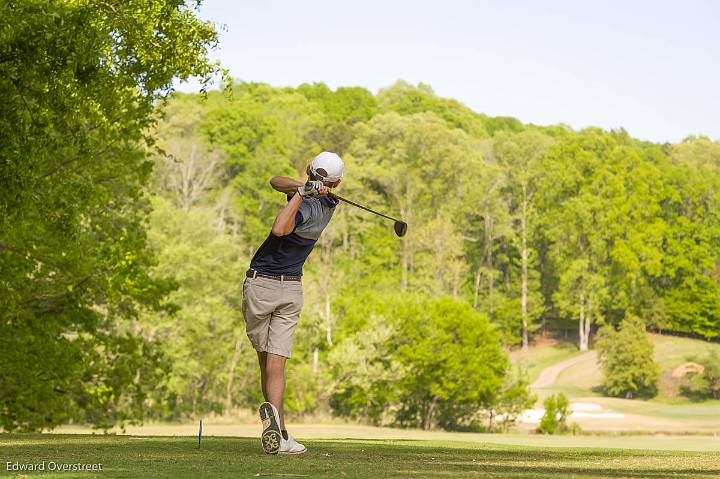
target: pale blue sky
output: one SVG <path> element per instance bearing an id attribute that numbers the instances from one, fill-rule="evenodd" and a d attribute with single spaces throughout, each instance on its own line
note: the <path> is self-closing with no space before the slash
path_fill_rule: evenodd
<path id="1" fill-rule="evenodd" d="M 687 0 L 683 1 L 499 1 L 342 1 L 206 0 L 200 11 L 203 18 L 227 25 L 215 54 L 237 79 L 266 82 L 278 86 L 295 86 L 305 82 L 325 82 L 331 87 L 361 85 L 375 92 L 399 79 L 430 84 L 438 95 L 456 98 L 473 109 L 491 115 L 506 115 L 537 124 L 565 123 L 577 128 L 594 125 L 606 128 L 624 127 L 635 137 L 661 142 L 678 141 L 690 134 L 705 134 L 720 140 L 720 1 Z M 193 83 L 179 86 L 183 92 L 198 89 Z"/>

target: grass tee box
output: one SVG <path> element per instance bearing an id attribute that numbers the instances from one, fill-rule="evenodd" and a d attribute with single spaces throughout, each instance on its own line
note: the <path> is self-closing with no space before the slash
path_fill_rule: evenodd
<path id="1" fill-rule="evenodd" d="M 207 437 L 200 450 L 191 437 L 159 437 L 92 435 L 6 435 L 1 435 L 2 465 L 0 474 L 28 477 L 112 477 L 125 478 L 148 477 L 235 477 L 391 478 L 420 477 L 458 478 L 484 477 L 535 478 L 669 477 L 692 478 L 720 476 L 720 452 L 686 452 L 631 449 L 572 448 L 539 447 L 456 441 L 388 440 L 307 440 L 309 452 L 301 456 L 270 456 L 262 453 L 257 438 Z M 101 464 L 102 472 L 26 472 L 7 471 L 8 467 L 51 462 L 55 464 Z"/>

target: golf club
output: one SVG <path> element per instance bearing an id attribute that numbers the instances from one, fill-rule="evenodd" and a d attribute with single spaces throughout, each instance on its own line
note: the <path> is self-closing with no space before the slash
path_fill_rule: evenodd
<path id="1" fill-rule="evenodd" d="M 347 203 L 362 209 L 380 216 L 394 221 L 394 230 L 398 237 L 402 237 L 406 234 L 407 230 L 407 223 L 378 212 L 349 200 L 338 195 L 333 193 L 328 193 L 328 196 Z"/>

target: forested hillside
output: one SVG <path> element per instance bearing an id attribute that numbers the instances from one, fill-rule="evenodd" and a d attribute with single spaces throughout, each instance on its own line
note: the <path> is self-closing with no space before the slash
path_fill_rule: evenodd
<path id="1" fill-rule="evenodd" d="M 711 338 L 720 337 L 719 243 L 720 143 L 694 136 L 677 145 L 640 142 L 624 131 L 528 125 L 509 117 L 490 117 L 433 93 L 430 87 L 399 82 L 375 93 L 359 87 L 329 88 L 322 83 L 289 88 L 241 82 L 226 92 L 170 95 L 174 80 L 198 76 L 205 82 L 222 71 L 206 57 L 218 38 L 213 26 L 196 18 L 194 8 L 180 1 L 129 0 L 118 4 L 62 2 L 55 4 L 30 0 L 0 5 L 7 26 L 0 31 L 0 347 L 0 424 L 4 430 L 37 430 L 75 421 L 105 427 L 128 421 L 186 419 L 212 413 L 231 415 L 261 401 L 256 354 L 246 339 L 240 304 L 245 270 L 286 198 L 268 186 L 272 175 L 301 177 L 307 163 L 323 149 L 339 153 L 347 164 L 340 194 L 407 221 L 409 234 L 398 239 L 388 222 L 342 203 L 305 267 L 305 306 L 289 366 L 286 410 L 291 414 L 328 413 L 378 424 L 451 429 L 503 429 L 532 401 L 525 372 L 512 367 L 507 354 L 510 347 L 527 348 L 539 330 L 572 331 L 580 350 L 587 350 L 598 327 L 619 328 L 618 337 L 642 343 L 645 329 L 673 330 Z"/>
<path id="2" fill-rule="evenodd" d="M 246 338 L 239 306 L 245 269 L 286 199 L 267 184 L 272 175 L 300 176 L 313 156 L 323 149 L 338 152 L 348 164 L 340 194 L 402 218 L 410 225 L 407 237 L 395 238 L 390 223 L 343 204 L 305 266 L 306 301 L 289 371 L 289 411 L 299 413 L 325 411 L 378 423 L 433 427 L 495 427 L 494 416 L 510 418 L 530 401 L 523 373 L 510 368 L 504 349 L 509 346 L 527 347 L 539 328 L 574 331 L 580 350 L 588 349 L 591 333 L 601 324 L 617 326 L 626 318 L 641 318 L 647 328 L 690 332 L 710 338 L 720 335 L 720 294 L 717 275 L 719 230 L 720 144 L 700 136 L 675 145 L 640 142 L 624 131 L 526 125 L 512 118 L 492 118 L 472 111 L 456 101 L 437 97 L 428 86 L 399 82 L 375 94 L 359 87 L 331 90 L 321 83 L 285 89 L 245 82 L 235 86 L 231 97 L 216 91 L 207 96 L 177 94 L 166 107 L 156 135 L 166 155 L 157 155 L 149 193 L 153 207 L 148 227 L 150 243 L 158 258 L 152 274 L 178 282 L 168 299 L 178 310 L 147 313 L 143 321 L 143 334 L 157 342 L 170 367 L 158 386 L 153 416 L 175 417 L 254 406 L 260 400 L 255 354 Z"/>

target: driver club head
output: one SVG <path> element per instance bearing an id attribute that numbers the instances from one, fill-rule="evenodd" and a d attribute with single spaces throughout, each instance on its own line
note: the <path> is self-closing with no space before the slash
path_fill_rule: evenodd
<path id="1" fill-rule="evenodd" d="M 398 237 L 402 237 L 406 234 L 407 230 L 407 223 L 400 221 L 396 221 L 394 224 L 394 230 Z"/>

